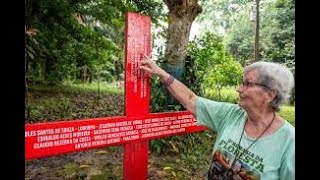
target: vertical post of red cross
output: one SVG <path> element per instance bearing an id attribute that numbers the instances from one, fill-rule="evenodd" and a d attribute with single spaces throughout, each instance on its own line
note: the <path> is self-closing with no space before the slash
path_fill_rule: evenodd
<path id="1" fill-rule="evenodd" d="M 134 13 L 126 13 L 125 45 L 125 72 L 125 111 L 126 115 L 131 117 L 149 115 L 150 86 L 149 84 L 150 79 L 149 75 L 142 71 L 138 70 L 138 66 L 142 56 L 145 54 L 150 56 L 150 38 L 151 24 L 150 17 Z M 136 142 L 128 143 L 124 145 L 124 154 L 123 175 L 125 180 L 143 180 L 147 179 L 148 169 L 148 158 L 149 140 L 141 140 Z"/>

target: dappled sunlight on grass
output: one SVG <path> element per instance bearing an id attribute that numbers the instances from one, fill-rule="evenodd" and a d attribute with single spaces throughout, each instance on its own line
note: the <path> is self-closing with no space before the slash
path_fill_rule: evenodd
<path id="1" fill-rule="evenodd" d="M 289 122 L 294 126 L 295 126 L 295 107 L 293 106 L 287 105 L 285 105 L 280 108 L 280 112 L 277 113 L 283 118 Z"/>
<path id="2" fill-rule="evenodd" d="M 56 86 L 40 85 L 34 85 L 29 87 L 29 90 L 41 91 L 60 92 L 69 92 L 94 93 L 104 93 L 119 94 L 123 94 L 124 92 L 124 87 L 122 86 L 117 86 L 113 84 L 115 83 L 109 83 L 103 82 L 101 83 L 90 83 L 92 84 L 86 83 L 64 83 L 60 85 Z"/>
<path id="3" fill-rule="evenodd" d="M 111 83 L 95 83 L 87 84 L 81 83 L 83 84 L 68 84 L 70 90 L 80 91 L 89 92 L 98 92 L 98 88 L 101 93 L 110 93 L 123 94 L 124 90 L 124 87 L 118 87 Z"/>

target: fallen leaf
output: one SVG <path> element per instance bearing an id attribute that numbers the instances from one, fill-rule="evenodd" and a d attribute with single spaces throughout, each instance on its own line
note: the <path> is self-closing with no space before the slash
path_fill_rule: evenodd
<path id="1" fill-rule="evenodd" d="M 171 171 L 171 174 L 175 177 L 176 177 L 176 173 L 173 171 Z"/>
<path id="2" fill-rule="evenodd" d="M 108 154 L 108 152 L 104 150 L 102 150 L 94 153 L 102 155 L 104 154 Z"/>
<path id="3" fill-rule="evenodd" d="M 159 176 L 161 178 L 166 176 L 166 172 L 162 171 L 156 171 L 157 176 Z"/>
<path id="4" fill-rule="evenodd" d="M 164 171 L 173 169 L 170 167 L 164 167 L 163 169 Z"/>
<path id="5" fill-rule="evenodd" d="M 80 164 L 79 169 L 90 168 L 90 165 L 81 165 Z"/>

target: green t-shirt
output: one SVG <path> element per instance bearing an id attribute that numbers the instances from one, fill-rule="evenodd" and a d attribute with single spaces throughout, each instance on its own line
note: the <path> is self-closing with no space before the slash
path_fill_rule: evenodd
<path id="1" fill-rule="evenodd" d="M 196 108 L 196 116 L 198 125 L 204 125 L 217 132 L 217 136 L 212 155 L 212 162 L 208 174 L 208 179 L 247 179 L 245 178 L 256 180 L 295 180 L 295 129 L 291 124 L 286 121 L 283 126 L 270 135 L 261 138 L 246 151 L 245 149 L 255 140 L 249 137 L 244 132 L 239 148 L 238 146 L 245 122 L 246 116 L 246 112 L 239 105 L 230 103 L 213 101 L 201 97 L 197 97 Z M 237 161 L 233 162 L 236 154 L 241 155 Z M 233 163 L 234 165 L 231 169 L 230 166 Z"/>

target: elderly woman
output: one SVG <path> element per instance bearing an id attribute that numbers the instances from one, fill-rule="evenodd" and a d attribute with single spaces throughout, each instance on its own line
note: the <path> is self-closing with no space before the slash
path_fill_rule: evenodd
<path id="1" fill-rule="evenodd" d="M 276 63 L 266 62 L 257 62 L 245 67 L 243 79 L 237 90 L 240 97 L 238 104 L 214 101 L 198 96 L 184 85 L 162 69 L 157 66 L 155 62 L 146 57 L 141 62 L 140 69 L 159 77 L 171 94 L 187 109 L 195 116 L 199 125 L 204 125 L 216 131 L 217 137 L 213 150 L 212 157 L 207 179 L 234 179 L 293 180 L 295 179 L 295 128 L 276 113 L 281 105 L 289 99 L 294 83 L 294 77 L 290 70 L 284 66 Z"/>

